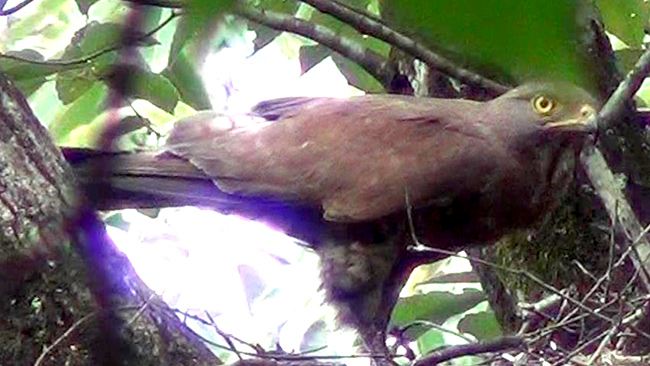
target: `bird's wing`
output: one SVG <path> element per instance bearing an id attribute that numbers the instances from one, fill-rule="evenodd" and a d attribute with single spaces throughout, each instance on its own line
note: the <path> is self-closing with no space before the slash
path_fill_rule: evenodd
<path id="1" fill-rule="evenodd" d="M 190 161 L 212 178 L 219 188 L 229 193 L 269 197 L 321 206 L 327 219 L 335 221 L 366 221 L 404 210 L 408 199 L 413 206 L 441 204 L 447 199 L 480 191 L 497 168 L 498 157 L 489 155 L 498 153 L 492 134 L 479 122 L 482 103 L 460 100 L 422 99 L 399 96 L 364 96 L 345 99 L 319 98 L 288 98 L 264 103 L 253 109 L 257 121 L 244 127 L 218 119 L 201 119 L 177 124 L 167 143 L 167 150 Z"/>
<path id="2" fill-rule="evenodd" d="M 273 121 L 294 115 L 305 108 L 309 108 L 310 104 L 318 103 L 325 98 L 301 97 L 286 97 L 263 101 L 257 104 L 251 109 L 251 113 L 255 114 L 269 121 Z"/>

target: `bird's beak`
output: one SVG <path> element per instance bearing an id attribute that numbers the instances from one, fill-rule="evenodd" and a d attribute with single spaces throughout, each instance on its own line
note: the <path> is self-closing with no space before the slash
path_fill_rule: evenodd
<path id="1" fill-rule="evenodd" d="M 578 116 L 571 116 L 570 118 L 554 122 L 548 122 L 545 127 L 556 130 L 562 130 L 579 132 L 594 133 L 597 131 L 597 110 L 589 105 L 584 105 L 580 110 Z"/>

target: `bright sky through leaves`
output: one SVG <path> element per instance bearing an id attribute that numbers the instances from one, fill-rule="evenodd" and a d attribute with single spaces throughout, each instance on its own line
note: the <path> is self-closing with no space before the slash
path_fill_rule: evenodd
<path id="1" fill-rule="evenodd" d="M 323 297 L 319 291 L 318 259 L 315 254 L 297 245 L 289 238 L 259 223 L 210 211 L 187 207 L 163 210 L 157 219 L 151 219 L 132 210 L 123 211 L 123 219 L 130 223 L 128 232 L 108 226 L 109 234 L 117 244 L 129 257 L 141 278 L 173 307 L 203 316 L 203 311 L 208 311 L 222 330 L 250 342 L 258 342 L 266 348 L 273 349 L 277 342 L 287 351 L 301 351 L 301 344 L 309 327 L 322 318 L 333 318 L 332 310 L 323 306 Z M 343 97 L 363 93 L 349 85 L 329 57 L 301 77 L 299 60 L 286 55 L 276 41 L 253 55 L 246 45 L 225 49 L 208 57 L 204 69 L 204 77 L 215 111 L 244 112 L 259 101 L 286 96 L 320 96 Z M 323 352 L 335 355 L 336 342 L 350 346 L 352 335 L 341 337 L 340 333 L 325 342 L 330 346 Z M 302 344 L 303 349 L 312 349 L 324 344 L 324 339 L 316 344 Z M 195 328 L 212 334 L 212 328 L 195 324 Z M 350 354 L 355 350 L 345 347 L 338 352 Z M 213 340 L 223 343 L 218 336 Z"/>

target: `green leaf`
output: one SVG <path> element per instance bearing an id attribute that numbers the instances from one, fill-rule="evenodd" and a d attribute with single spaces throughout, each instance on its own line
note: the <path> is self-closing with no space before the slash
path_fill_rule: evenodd
<path id="1" fill-rule="evenodd" d="M 88 12 L 91 6 L 95 4 L 95 3 L 100 0 L 75 0 L 76 3 L 80 12 L 84 15 L 88 15 Z"/>
<path id="2" fill-rule="evenodd" d="M 30 6 L 38 5 L 38 10 L 33 12 L 28 15 L 20 17 L 14 17 L 15 21 L 10 26 L 10 30 L 3 41 L 4 45 L 11 45 L 16 42 L 26 39 L 30 36 L 37 35 L 45 28 L 54 27 L 68 27 L 69 24 L 61 22 L 56 16 L 62 12 L 68 12 L 75 3 L 68 0 L 44 0 Z"/>
<path id="3" fill-rule="evenodd" d="M 249 1 L 250 5 L 257 9 L 261 9 L 294 16 L 300 5 L 299 2 L 291 0 L 262 0 L 258 1 Z M 259 50 L 273 41 L 281 32 L 253 22 L 248 23 L 248 29 L 255 31 L 256 37 L 253 41 L 255 51 Z"/>
<path id="4" fill-rule="evenodd" d="M 330 56 L 331 52 L 329 49 L 321 45 L 315 45 L 313 46 L 301 46 L 299 52 L 299 57 L 301 68 L 301 75 L 307 72 L 313 67 L 329 56 Z"/>
<path id="5" fill-rule="evenodd" d="M 441 346 L 445 345 L 445 340 L 442 331 L 432 328 L 423 333 L 422 335 L 417 338 L 417 345 L 418 349 L 421 354 L 426 354 L 431 351 Z"/>
<path id="6" fill-rule="evenodd" d="M 636 95 L 638 97 L 642 100 L 645 105 L 650 105 L 650 79 L 646 78 L 642 84 L 639 90 Z"/>
<path id="7" fill-rule="evenodd" d="M 166 77 L 173 83 L 181 98 L 185 102 L 195 109 L 200 110 L 209 109 L 211 105 L 201 77 L 198 73 L 195 66 L 187 52 L 181 52 L 172 64 L 171 64 L 163 71 L 162 75 Z"/>
<path id="8" fill-rule="evenodd" d="M 172 38 L 175 31 L 176 22 L 173 20 L 157 32 L 151 37 L 155 38 L 158 44 L 154 47 L 150 47 L 139 49 L 143 59 L 151 68 L 157 72 L 162 70 L 167 64 Z M 171 15 L 171 12 L 158 8 L 158 11 L 154 12 L 147 11 L 142 30 L 143 29 L 147 33 L 157 27 Z"/>
<path id="9" fill-rule="evenodd" d="M 12 80 L 25 96 L 29 96 L 41 86 L 46 81 L 46 77 L 57 72 L 61 67 L 49 65 L 34 64 L 26 62 L 5 58 L 0 58 L 0 69 Z M 43 61 L 43 56 L 37 51 L 29 49 L 18 51 L 13 51 L 7 52 L 7 55 L 16 56 L 27 60 L 38 61 Z"/>
<path id="10" fill-rule="evenodd" d="M 492 310 L 491 310 L 466 315 L 458 324 L 458 328 L 461 332 L 471 334 L 479 340 L 485 340 L 494 339 L 502 335 L 503 333 L 499 324 Z"/>
<path id="11" fill-rule="evenodd" d="M 396 327 L 401 328 L 412 323 L 417 320 L 429 321 L 437 324 L 441 324 L 453 315 L 461 314 L 485 300 L 485 296 L 482 291 L 474 290 L 466 290 L 459 294 L 454 294 L 450 292 L 446 292 L 436 291 L 425 294 L 420 294 L 405 298 L 399 300 L 392 314 L 389 329 Z M 414 328 L 413 332 L 409 332 L 412 336 L 416 337 L 423 332 L 422 327 L 418 330 Z"/>
<path id="12" fill-rule="evenodd" d="M 102 55 L 89 61 L 89 66 L 65 71 L 58 74 L 56 80 L 56 87 L 59 97 L 64 104 L 68 104 L 72 102 L 89 90 L 96 82 L 101 77 L 105 74 L 109 67 L 113 65 L 117 60 L 117 54 L 113 51 Z M 67 60 L 75 60 L 89 55 L 95 52 L 118 44 L 121 35 L 122 29 L 120 25 L 113 23 L 99 23 L 94 21 L 77 31 L 63 54 L 62 59 Z"/>
<path id="13" fill-rule="evenodd" d="M 132 80 L 130 80 L 131 86 L 127 94 L 132 97 L 146 100 L 171 114 L 172 114 L 179 100 L 179 95 L 174 85 L 168 78 L 163 75 L 140 69 L 131 74 Z"/>
<path id="14" fill-rule="evenodd" d="M 625 48 L 615 51 L 616 57 L 620 64 L 624 72 L 629 72 L 634 66 L 645 50 L 639 49 L 635 49 Z"/>
<path id="15" fill-rule="evenodd" d="M 503 83 L 518 84 L 528 80 L 544 79 L 568 81 L 595 91 L 596 86 L 592 76 L 591 61 L 578 49 L 584 31 L 581 27 L 578 18 L 588 13 L 584 9 L 590 3 L 586 0 L 565 1 L 561 0 L 502 0 L 486 5 L 485 0 L 450 1 L 446 0 L 380 0 L 382 7 L 382 17 L 395 27 L 457 63 Z"/>
<path id="16" fill-rule="evenodd" d="M 327 323 L 320 319 L 310 325 L 303 336 L 299 348 L 300 352 L 305 352 L 313 350 L 318 348 L 327 343 Z"/>
<path id="17" fill-rule="evenodd" d="M 72 103 L 67 106 L 63 112 L 58 115 L 49 127 L 51 133 L 57 142 L 61 143 L 67 140 L 73 130 L 81 126 L 88 125 L 105 110 L 105 105 L 108 92 L 108 88 L 103 82 L 95 82 L 90 88 Z"/>
<path id="18" fill-rule="evenodd" d="M 173 64 L 180 53 L 184 50 L 187 52 L 186 48 L 191 42 L 196 46 L 206 44 L 211 35 L 209 31 L 215 29 L 214 25 L 219 19 L 235 2 L 235 0 L 194 0 L 187 3 L 183 16 L 178 23 L 172 44 L 168 63 Z M 197 50 L 190 50 L 190 52 L 196 53 Z"/>
<path id="19" fill-rule="evenodd" d="M 29 97 L 28 101 L 35 115 L 42 124 L 49 127 L 52 121 L 55 119 L 56 115 L 53 111 L 57 111 L 63 108 L 63 105 L 59 99 L 56 92 L 54 83 L 45 83 L 33 93 Z"/>
<path id="20" fill-rule="evenodd" d="M 124 231 L 128 232 L 129 228 L 130 228 L 131 224 L 130 222 L 126 221 L 121 213 L 115 213 L 105 218 L 104 221 L 106 224 L 120 229 Z"/>
<path id="21" fill-rule="evenodd" d="M 89 8 L 89 15 L 90 19 L 98 21 L 102 23 L 122 23 L 126 17 L 125 15 L 130 11 L 130 6 L 125 2 L 109 0 L 99 0 Z"/>
<path id="22" fill-rule="evenodd" d="M 445 273 L 438 275 L 434 277 L 421 282 L 416 285 L 437 284 L 469 283 L 476 283 L 480 281 L 478 277 L 474 271 L 470 271 L 466 272 L 450 273 Z"/>
<path id="23" fill-rule="evenodd" d="M 357 44 L 361 47 L 367 48 L 383 56 L 387 57 L 391 47 L 379 40 L 364 36 L 355 29 L 333 17 L 319 12 L 314 12 L 310 18 L 310 21 L 324 26 L 334 31 L 337 35 Z M 370 93 L 380 93 L 385 91 L 382 85 L 376 79 L 357 64 L 337 54 L 332 56 L 335 63 L 350 85 Z M 350 6 L 360 9 L 365 9 L 370 0 L 350 0 L 345 2 Z"/>
<path id="24" fill-rule="evenodd" d="M 56 77 L 56 85 L 57 95 L 64 105 L 71 103 L 84 94 L 97 82 L 97 77 L 90 72 L 90 70 L 85 68 L 81 69 L 71 70 L 60 72 Z"/>
<path id="25" fill-rule="evenodd" d="M 596 0 L 596 4 L 602 15 L 606 29 L 628 45 L 631 48 L 640 48 L 644 37 L 644 27 L 648 25 L 650 13 L 648 6 L 644 0 L 627 0 L 623 1 L 617 0 Z"/>
<path id="26" fill-rule="evenodd" d="M 386 92 L 382 85 L 376 79 L 357 64 L 337 54 L 333 54 L 332 58 L 340 71 L 346 78 L 349 84 L 368 93 L 379 93 Z"/>

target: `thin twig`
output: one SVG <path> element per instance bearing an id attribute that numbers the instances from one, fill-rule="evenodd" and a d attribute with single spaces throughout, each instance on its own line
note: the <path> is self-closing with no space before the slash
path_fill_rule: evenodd
<path id="1" fill-rule="evenodd" d="M 94 316 L 97 313 L 93 312 L 86 315 L 77 321 L 71 326 L 60 336 L 49 346 L 45 346 L 40 356 L 38 357 L 33 366 L 39 366 L 44 360 L 47 355 L 69 336 L 79 327 L 85 322 Z"/>
<path id="2" fill-rule="evenodd" d="M 100 49 L 82 57 L 68 60 L 45 60 L 47 61 L 34 60 L 10 54 L 0 53 L 0 58 L 9 59 L 25 63 L 44 66 L 59 67 L 66 67 L 75 68 L 72 66 L 82 67 L 89 62 L 105 54 L 119 50 L 124 46 L 121 44 L 115 45 Z M 176 17 L 180 15 L 180 14 L 173 12 L 170 16 L 157 26 L 148 32 L 137 38 L 143 40 L 155 34 L 168 24 Z"/>
<path id="3" fill-rule="evenodd" d="M 240 360 L 244 360 L 241 354 L 237 349 L 231 339 L 230 335 L 227 334 L 220 329 L 208 311 L 204 311 L 215 331 L 223 338 L 230 348 L 231 352 L 235 353 Z"/>
<path id="4" fill-rule="evenodd" d="M 0 10 L 0 16 L 5 16 L 13 14 L 32 2 L 34 1 L 32 0 L 25 0 L 10 9 L 4 10 Z"/>

